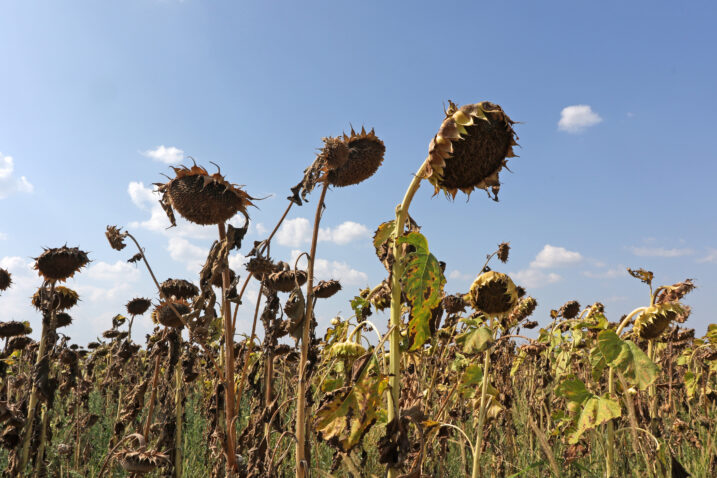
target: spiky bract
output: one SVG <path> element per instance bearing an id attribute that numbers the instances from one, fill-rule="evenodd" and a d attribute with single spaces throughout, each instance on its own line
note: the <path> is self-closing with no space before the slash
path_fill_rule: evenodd
<path id="1" fill-rule="evenodd" d="M 125 236 L 117 226 L 107 226 L 106 236 L 111 246 L 114 250 L 120 251 L 126 247 L 126 245 L 124 242 Z"/>
<path id="2" fill-rule="evenodd" d="M 68 310 L 76 305 L 79 300 L 79 296 L 75 290 L 62 286 L 56 286 L 54 292 L 54 308 L 58 311 Z M 38 309 L 42 309 L 43 306 L 41 298 L 43 289 L 39 289 L 32 297 L 32 305 Z"/>
<path id="3" fill-rule="evenodd" d="M 172 279 L 170 278 L 163 282 L 160 287 L 164 295 L 169 298 L 182 299 L 189 299 L 199 294 L 199 288 L 190 282 L 182 279 Z"/>
<path id="4" fill-rule="evenodd" d="M 131 300 L 126 304 L 126 309 L 129 314 L 133 316 L 142 315 L 147 311 L 151 304 L 151 300 L 146 298 L 142 298 L 138 297 Z"/>
<path id="5" fill-rule="evenodd" d="M 252 197 L 238 186 L 227 181 L 219 172 L 210 175 L 203 167 L 194 165 L 190 168 L 185 166 L 172 168 L 177 176 L 166 183 L 157 183 L 158 190 L 162 195 L 162 204 L 170 219 L 174 225 L 174 216 L 168 212 L 167 208 L 176 210 L 183 217 L 191 222 L 202 225 L 210 225 L 223 223 L 233 217 L 237 212 L 241 212 L 248 220 L 247 207 L 253 205 L 251 201 Z"/>
<path id="6" fill-rule="evenodd" d="M 512 127 L 514 123 L 503 111 L 500 106 L 486 101 L 479 103 L 459 107 L 451 102 L 441 127 L 429 146 L 428 164 L 424 170 L 424 176 L 435 186 L 435 194 L 441 189 L 453 198 L 459 189 L 468 195 L 476 188 L 492 191 L 496 199 L 500 186 L 499 173 L 506 164 L 508 158 L 516 156 L 513 151 L 517 137 Z"/>
<path id="7" fill-rule="evenodd" d="M 367 133 L 363 127 L 360 133 L 357 134 L 352 128 L 350 136 L 344 135 L 342 139 L 345 144 L 348 148 L 348 159 L 339 167 L 335 169 L 329 169 L 327 180 L 331 185 L 342 187 L 357 184 L 369 178 L 375 173 L 382 162 L 385 151 L 385 145 L 375 134 L 373 129 Z"/>
<path id="8" fill-rule="evenodd" d="M 685 312 L 683 306 L 677 302 L 669 302 L 660 304 L 653 305 L 647 308 L 641 315 L 636 318 L 633 328 L 633 332 L 641 338 L 647 340 L 659 338 L 673 320 L 675 320 Z"/>

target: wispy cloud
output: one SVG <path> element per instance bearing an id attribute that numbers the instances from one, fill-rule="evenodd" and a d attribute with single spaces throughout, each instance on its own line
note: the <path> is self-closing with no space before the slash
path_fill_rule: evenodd
<path id="1" fill-rule="evenodd" d="M 14 161 L 12 156 L 7 156 L 0 153 L 0 200 L 17 192 L 24 193 L 32 193 L 34 190 L 34 186 L 29 182 L 25 176 L 15 177 L 14 172 Z"/>
<path id="2" fill-rule="evenodd" d="M 583 275 L 589 278 L 602 279 L 612 279 L 620 277 L 627 276 L 626 266 L 620 265 L 613 268 L 595 271 L 583 271 Z"/>
<path id="3" fill-rule="evenodd" d="M 176 147 L 172 146 L 167 147 L 163 145 L 160 145 L 153 149 L 146 150 L 140 152 L 143 156 L 168 164 L 176 164 L 182 161 L 184 157 L 184 151 Z"/>
<path id="4" fill-rule="evenodd" d="M 635 255 L 641 257 L 655 257 L 670 258 L 681 257 L 693 254 L 693 250 L 689 248 L 672 248 L 670 249 L 662 247 L 653 247 L 633 246 L 628 249 Z"/>
<path id="5" fill-rule="evenodd" d="M 512 279 L 518 284 L 530 288 L 538 288 L 558 282 L 563 278 L 556 273 L 549 273 L 533 268 L 528 268 L 511 274 Z"/>
<path id="6" fill-rule="evenodd" d="M 365 286 L 368 282 L 368 274 L 353 268 L 348 263 L 341 261 L 331 261 L 324 259 L 316 259 L 314 266 L 314 270 L 316 278 L 322 280 L 336 279 L 340 281 L 343 286 L 352 285 Z M 290 263 L 293 264 L 302 252 L 297 249 L 291 250 L 291 259 Z"/>
<path id="7" fill-rule="evenodd" d="M 572 105 L 564 108 L 561 112 L 561 117 L 558 123 L 558 129 L 570 133 L 580 133 L 584 131 L 588 128 L 601 122 L 604 120 L 588 105 Z"/>
<path id="8" fill-rule="evenodd" d="M 470 280 L 475 277 L 474 276 L 470 274 L 462 272 L 459 270 L 454 269 L 450 271 L 447 277 L 450 279 L 457 280 L 461 280 L 465 281 Z"/>
<path id="9" fill-rule="evenodd" d="M 284 221 L 276 236 L 277 242 L 282 245 L 290 247 L 298 247 L 304 244 L 308 244 L 311 239 L 312 229 L 310 221 L 306 218 L 302 217 L 298 217 L 293 219 Z M 364 225 L 351 221 L 346 221 L 341 224 L 333 228 L 320 228 L 319 233 L 319 242 L 332 242 L 339 245 L 344 245 L 359 239 L 369 237 L 370 233 L 369 229 Z"/>
<path id="10" fill-rule="evenodd" d="M 717 263 L 717 249 L 711 248 L 709 248 L 707 253 L 704 257 L 700 258 L 697 262 L 702 263 Z"/>

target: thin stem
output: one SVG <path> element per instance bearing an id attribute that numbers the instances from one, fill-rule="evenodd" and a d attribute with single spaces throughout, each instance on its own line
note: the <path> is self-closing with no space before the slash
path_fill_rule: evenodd
<path id="1" fill-rule="evenodd" d="M 239 389 L 238 388 L 236 403 L 240 406 L 247 374 L 248 367 L 254 342 L 255 335 L 258 315 L 263 291 L 260 286 L 256 302 L 251 335 L 247 344 L 247 349 L 244 362 L 242 368 L 242 372 L 240 380 Z"/>
<path id="2" fill-rule="evenodd" d="M 485 421 L 486 413 L 487 392 L 488 388 L 490 360 L 490 350 L 486 350 L 484 353 L 485 355 L 483 368 L 483 372 L 479 416 L 479 420 L 475 446 L 473 450 L 472 478 L 478 478 L 480 475 L 480 461 L 483 437 L 483 429 Z"/>
<path id="3" fill-rule="evenodd" d="M 152 382 L 151 389 L 152 389 L 149 406 L 148 412 L 143 429 L 143 435 L 146 440 L 149 436 L 149 433 L 153 415 L 156 398 L 157 390 L 157 386 L 159 367 L 160 359 L 160 355 L 158 352 L 155 359 L 155 361 Z"/>
<path id="4" fill-rule="evenodd" d="M 322 185 L 321 194 L 317 206 L 315 215 L 307 274 L 306 308 L 303 325 L 297 396 L 296 425 L 296 478 L 306 478 L 308 474 L 308 467 L 306 443 L 306 379 L 306 368 L 310 343 L 310 332 L 313 315 L 313 290 L 314 270 L 319 228 L 324 202 L 329 184 L 327 180 Z"/>

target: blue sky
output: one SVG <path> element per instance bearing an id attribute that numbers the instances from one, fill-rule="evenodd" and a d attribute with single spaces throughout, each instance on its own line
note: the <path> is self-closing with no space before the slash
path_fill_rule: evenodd
<path id="1" fill-rule="evenodd" d="M 110 326 L 111 319 L 133 295 L 156 297 L 146 271 L 124 263 L 129 254 L 111 251 L 103 235 L 107 223 L 128 227 L 143 243 L 159 277 L 195 278 L 197 266 L 216 231 L 184 223 L 168 231 L 150 190 L 172 162 L 190 155 L 203 165 L 216 162 L 230 181 L 244 185 L 252 196 L 273 195 L 253 209 L 250 241 L 264 237 L 283 211 L 288 190 L 313 158 L 323 136 L 337 135 L 353 126 L 373 127 L 387 146 L 385 163 L 376 175 L 362 185 L 329 191 L 319 252 L 319 279 L 342 278 L 346 292 L 318 309 L 322 324 L 335 313 L 349 314 L 348 299 L 362 287 L 378 284 L 385 272 L 374 256 L 369 237 L 378 224 L 390 218 L 440 125 L 448 98 L 462 104 L 488 100 L 500 104 L 515 121 L 521 147 L 502 177 L 501 202 L 493 203 L 480 191 L 452 202 L 423 185 L 410 212 L 422 226 L 435 255 L 447 262 L 448 292 L 465 291 L 496 244 L 511 241 L 511 261 L 494 269 L 508 272 L 540 301 L 536 318 L 545 325 L 550 310 L 573 298 L 585 305 L 602 300 L 612 321 L 647 301 L 646 288 L 625 273 L 626 266 L 653 269 L 659 284 L 694 278 L 698 288 L 686 302 L 694 308 L 690 323 L 701 334 L 713 318 L 711 299 L 717 289 L 716 153 L 708 145 L 717 130 L 713 20 L 717 9 L 712 2 L 271 2 L 126 0 L 121 2 L 0 1 L 0 265 L 12 271 L 16 285 L 0 297 L 1 320 L 29 320 L 39 331 L 39 320 L 28 299 L 41 280 L 27 268 L 44 247 L 79 246 L 91 252 L 92 265 L 69 284 L 82 296 L 67 334 L 83 343 Z M 271 255 L 285 261 L 305 249 L 315 199 L 293 212 Z M 147 318 L 136 325 L 137 336 L 151 328 Z M 248 312 L 242 312 L 240 331 L 249 328 Z"/>

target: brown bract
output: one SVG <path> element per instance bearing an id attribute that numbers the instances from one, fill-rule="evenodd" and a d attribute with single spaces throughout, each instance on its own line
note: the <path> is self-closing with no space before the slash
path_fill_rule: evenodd
<path id="1" fill-rule="evenodd" d="M 343 141 L 348 148 L 348 159 L 339 167 L 335 169 L 330 169 L 327 176 L 327 180 L 331 185 L 340 187 L 357 184 L 369 178 L 375 173 L 382 162 L 385 151 L 385 145 L 375 134 L 373 129 L 367 133 L 363 127 L 361 133 L 357 134 L 352 128 L 351 136 L 343 135 Z"/>
<path id="2" fill-rule="evenodd" d="M 75 306 L 79 300 L 78 293 L 69 288 L 62 286 L 56 286 L 54 292 L 54 304 L 57 311 L 67 310 Z M 32 298 L 32 305 L 38 309 L 42 309 L 42 302 L 40 297 L 42 289 L 36 291 Z"/>
<path id="3" fill-rule="evenodd" d="M 38 270 L 38 274 L 47 280 L 64 281 L 72 276 L 90 262 L 86 252 L 82 251 L 78 248 L 70 248 L 64 246 L 60 248 L 45 249 L 43 253 L 37 258 L 34 268 Z"/>
<path id="4" fill-rule="evenodd" d="M 165 465 L 169 463 L 169 457 L 165 454 L 151 450 L 142 449 L 138 450 L 119 450 L 117 454 L 120 464 L 126 472 L 137 474 L 143 474 L 151 472 L 159 466 Z"/>
<path id="5" fill-rule="evenodd" d="M 459 108 L 451 101 L 445 118 L 437 134 L 431 141 L 429 148 L 428 162 L 422 173 L 434 186 L 436 195 L 441 189 L 453 199 L 459 190 L 469 195 L 476 188 L 486 190 L 490 187 L 496 201 L 500 186 L 499 173 L 506 164 L 508 158 L 515 157 L 513 146 L 517 145 L 516 141 L 517 137 L 512 127 L 514 123 L 503 111 L 500 106 L 486 101 L 480 103 L 463 106 Z"/>
<path id="6" fill-rule="evenodd" d="M 174 311 L 169 302 L 162 301 L 155 309 L 152 313 L 152 320 L 156 323 L 158 323 L 167 327 L 182 328 L 184 324 Z M 191 310 L 189 304 L 182 300 L 173 300 L 171 303 L 175 310 L 182 315 L 189 313 Z"/>
<path id="7" fill-rule="evenodd" d="M 156 183 L 158 190 L 162 195 L 161 202 L 171 222 L 175 225 L 174 215 L 170 211 L 175 210 L 184 218 L 194 223 L 202 225 L 210 225 L 224 223 L 240 211 L 248 221 L 247 207 L 253 205 L 250 196 L 238 186 L 227 181 L 219 172 L 210 175 L 203 167 L 194 165 L 190 168 L 183 166 L 173 169 L 177 176 L 166 183 Z"/>
<path id="8" fill-rule="evenodd" d="M 4 291 L 9 288 L 12 283 L 11 275 L 6 269 L 2 268 L 0 268 L 0 291 Z"/>
<path id="9" fill-rule="evenodd" d="M 143 314 L 147 311 L 151 304 L 150 299 L 144 298 L 134 298 L 126 304 L 126 309 L 129 314 L 134 316 Z"/>
<path id="10" fill-rule="evenodd" d="M 648 307 L 635 321 L 633 328 L 633 332 L 642 339 L 649 340 L 659 338 L 671 323 L 684 313 L 684 309 L 682 305 L 677 302 L 670 302 L 666 303 L 658 304 Z"/>
<path id="11" fill-rule="evenodd" d="M 172 279 L 170 278 L 163 282 L 160 286 L 163 293 L 168 297 L 173 297 L 177 299 L 189 299 L 199 294 L 199 289 L 191 282 L 181 279 Z"/>
<path id="12" fill-rule="evenodd" d="M 278 269 L 277 265 L 275 265 L 271 259 L 258 256 L 250 259 L 246 266 L 247 271 L 251 273 L 257 280 L 261 280 L 265 274 L 267 275 L 277 271 Z"/>

